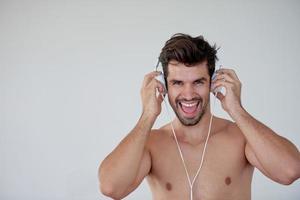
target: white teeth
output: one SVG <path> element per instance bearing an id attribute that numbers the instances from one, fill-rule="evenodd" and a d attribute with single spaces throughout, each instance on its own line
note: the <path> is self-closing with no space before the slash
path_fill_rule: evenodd
<path id="1" fill-rule="evenodd" d="M 185 103 L 181 102 L 182 105 L 186 107 L 192 107 L 198 104 L 196 103 L 198 102 L 192 103 Z"/>

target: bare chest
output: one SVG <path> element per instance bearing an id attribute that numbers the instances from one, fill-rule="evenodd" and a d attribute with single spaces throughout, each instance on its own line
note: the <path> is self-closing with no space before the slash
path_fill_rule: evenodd
<path id="1" fill-rule="evenodd" d="M 216 136 L 210 139 L 205 155 L 203 164 L 199 174 L 195 180 L 192 189 L 194 200 L 199 199 L 203 200 L 207 199 L 239 199 L 242 195 L 246 200 L 245 196 L 250 196 L 250 190 L 252 173 L 253 169 L 250 168 L 246 161 L 244 153 L 244 144 L 236 140 L 230 140 L 229 138 Z M 186 174 L 184 166 L 175 143 L 171 141 L 166 144 L 161 143 L 157 145 L 155 149 L 151 152 L 152 160 L 152 168 L 151 173 L 148 178 L 148 182 L 153 193 L 154 199 L 188 199 L 191 191 L 190 185 Z M 184 145 L 181 145 L 183 155 L 190 180 L 193 180 L 199 167 L 203 150 L 203 145 L 199 145 L 198 147 L 188 147 Z"/>

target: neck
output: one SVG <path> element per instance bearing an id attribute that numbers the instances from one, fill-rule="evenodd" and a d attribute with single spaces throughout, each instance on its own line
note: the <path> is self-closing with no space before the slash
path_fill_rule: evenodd
<path id="1" fill-rule="evenodd" d="M 192 126 L 186 126 L 181 123 L 177 117 L 174 121 L 174 126 L 176 134 L 177 137 L 179 142 L 187 143 L 193 145 L 197 145 L 204 142 L 207 136 L 209 128 L 210 119 L 212 114 L 211 115 L 210 109 L 207 109 L 206 111 L 199 122 L 196 125 Z"/>

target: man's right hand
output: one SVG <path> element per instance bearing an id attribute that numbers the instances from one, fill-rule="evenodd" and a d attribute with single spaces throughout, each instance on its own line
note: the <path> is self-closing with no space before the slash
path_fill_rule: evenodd
<path id="1" fill-rule="evenodd" d="M 162 94 L 164 89 L 163 85 L 158 81 L 154 78 L 161 73 L 156 71 L 155 71 L 145 75 L 142 86 L 141 90 L 141 94 L 143 109 L 143 114 L 144 114 L 150 117 L 155 117 L 155 118 L 160 114 L 161 110 L 161 104 L 163 100 Z M 157 92 L 156 94 L 157 88 L 160 94 L 157 97 Z"/>

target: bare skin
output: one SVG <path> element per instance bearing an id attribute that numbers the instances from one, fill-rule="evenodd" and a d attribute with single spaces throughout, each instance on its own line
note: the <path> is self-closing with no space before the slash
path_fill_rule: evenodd
<path id="1" fill-rule="evenodd" d="M 251 183 L 253 168 L 247 160 L 244 153 L 245 145 L 245 140 L 235 125 L 231 122 L 218 118 L 213 118 L 213 127 L 210 139 L 208 145 L 203 166 L 197 180 L 194 185 L 193 192 L 194 200 L 235 199 L 250 199 L 251 189 Z M 152 167 L 147 178 L 149 184 L 155 200 L 166 199 L 189 199 L 190 190 L 181 160 L 169 125 L 166 125 L 160 129 L 152 132 L 148 143 L 148 147 L 151 155 L 151 159 Z M 194 144 L 190 144 L 180 140 L 180 145 L 184 156 L 191 179 L 194 177 L 199 166 L 204 145 L 204 141 Z"/>
<path id="2" fill-rule="evenodd" d="M 226 88 L 226 97 L 218 92 L 217 97 L 220 101 L 223 108 L 231 116 L 235 123 L 220 118 L 214 117 L 210 136 L 203 166 L 193 188 L 193 200 L 207 200 L 228 199 L 232 200 L 251 199 L 251 183 L 254 166 L 269 178 L 281 184 L 290 184 L 300 177 L 300 153 L 293 144 L 270 129 L 252 117 L 241 105 L 240 97 L 241 89 L 241 84 L 233 70 L 222 69 L 213 81 L 212 92 L 216 88 L 222 86 Z M 146 177 L 155 200 L 176 199 L 189 199 L 190 191 L 189 186 L 182 162 L 179 155 L 169 123 L 157 130 L 151 130 L 157 116 L 161 113 L 162 96 L 156 96 L 156 90 L 163 91 L 163 86 L 153 78 L 159 73 L 153 72 L 145 76 L 141 92 L 143 107 L 143 112 L 135 127 L 104 160 L 99 167 L 99 173 L 100 189 L 102 193 L 114 199 L 121 199 L 131 193 Z M 199 166 L 211 114 L 210 107 L 210 82 L 206 62 L 200 63 L 192 67 L 188 67 L 181 63 L 169 62 L 168 87 L 168 96 L 170 104 L 178 116 L 172 121 L 186 163 L 190 178 L 193 179 Z"/>

